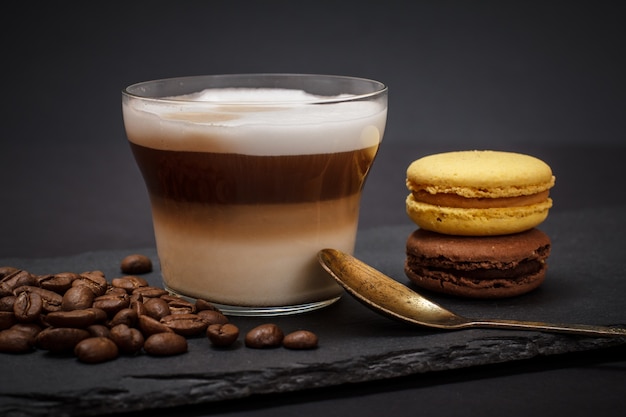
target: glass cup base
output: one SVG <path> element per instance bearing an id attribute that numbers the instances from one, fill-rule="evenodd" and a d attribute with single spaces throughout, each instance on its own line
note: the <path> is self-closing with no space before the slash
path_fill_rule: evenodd
<path id="1" fill-rule="evenodd" d="M 308 303 L 294 305 L 280 306 L 236 306 L 217 303 L 207 300 L 225 315 L 230 316 L 246 316 L 250 317 L 261 316 L 279 316 L 299 314 L 317 310 L 329 306 L 339 300 L 341 295 L 330 299 Z M 195 303 L 195 299 L 180 293 L 164 285 L 165 290 L 171 294 L 182 298 Z"/>

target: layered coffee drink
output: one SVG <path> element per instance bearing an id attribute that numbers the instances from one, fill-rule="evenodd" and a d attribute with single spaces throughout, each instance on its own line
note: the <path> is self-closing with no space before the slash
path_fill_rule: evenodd
<path id="1" fill-rule="evenodd" d="M 386 105 L 370 100 L 346 100 L 346 96 L 322 97 L 292 89 L 214 88 L 195 93 L 152 100 L 139 100 L 124 96 L 123 109 L 127 137 L 149 192 L 157 247 L 164 284 L 170 291 L 186 296 L 206 299 L 220 305 L 227 312 L 236 314 L 248 309 L 260 311 L 329 302 L 340 296 L 342 290 L 320 267 L 316 255 L 319 250 L 328 247 L 353 252 L 357 228 L 361 190 L 382 139 L 386 118 Z"/>

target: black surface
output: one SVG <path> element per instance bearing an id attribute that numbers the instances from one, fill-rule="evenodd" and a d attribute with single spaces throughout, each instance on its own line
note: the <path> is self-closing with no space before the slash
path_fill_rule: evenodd
<path id="1" fill-rule="evenodd" d="M 411 160 L 430 152 L 455 149 L 489 148 L 524 151 L 545 159 L 556 171 L 555 205 L 545 226 L 556 244 L 552 260 L 566 266 L 584 263 L 582 269 L 571 266 L 555 277 L 563 298 L 605 290 L 595 282 L 613 275 L 617 297 L 625 275 L 620 249 L 623 245 L 624 180 L 626 87 L 624 4 L 612 1 L 477 1 L 251 1 L 78 2 L 10 3 L 0 18 L 3 43 L 3 121 L 0 125 L 0 258 L 50 258 L 88 252 L 152 247 L 153 242 L 147 197 L 123 135 L 119 91 L 130 83 L 162 77 L 211 73 L 250 72 L 311 72 L 363 76 L 382 80 L 390 86 L 390 114 L 384 142 L 365 189 L 361 219 L 361 231 L 411 227 L 404 213 L 404 171 Z M 496 416 L 561 415 L 622 415 L 623 394 L 626 383 L 626 350 L 617 348 L 415 375 L 381 381 L 302 391 L 292 394 L 273 394 L 139 415 L 273 415 L 492 415 Z M 510 305 L 496 308 L 499 314 L 543 315 Z M 570 305 L 572 318 L 582 318 L 595 304 Z M 598 234 L 584 226 L 599 218 L 612 221 Z M 552 215 L 572 221 L 567 228 L 555 230 Z M 581 287 L 568 281 L 573 276 L 589 286 Z"/>
<path id="2" fill-rule="evenodd" d="M 259 350 L 244 348 L 240 342 L 231 350 L 212 349 L 204 337 L 191 339 L 188 354 L 171 358 L 156 358 L 147 356 L 125 357 L 99 365 L 85 365 L 70 357 L 55 357 L 42 351 L 27 355 L 0 355 L 0 366 L 8 376 L 0 385 L 0 413 L 7 416 L 100 414 L 159 409 L 245 398 L 255 395 L 275 394 L 370 381 L 379 381 L 416 374 L 439 372 L 626 345 L 626 338 L 585 338 L 523 331 L 475 330 L 448 332 L 410 327 L 377 315 L 346 295 L 336 304 L 320 311 L 295 316 L 275 318 L 231 318 L 243 333 L 259 324 L 273 321 L 287 332 L 303 328 L 314 331 L 320 337 L 321 347 L 313 351 Z M 623 296 L 626 292 L 623 267 L 614 268 L 612 261 L 620 256 L 621 248 L 615 238 L 626 232 L 621 209 L 607 209 L 554 214 L 544 228 L 554 238 L 554 250 L 545 284 L 538 290 L 521 297 L 501 300 L 480 301 L 428 295 L 448 308 L 467 317 L 513 319 L 562 323 L 578 323 L 626 326 L 626 312 L 623 308 Z M 408 282 L 402 273 L 404 241 L 413 227 L 397 226 L 366 230 L 360 234 L 357 256 L 401 282 Z M 118 250 L 82 254 L 78 256 L 35 260 L 3 259 L 0 264 L 15 266 L 39 274 L 69 271 L 101 270 L 111 279 L 120 275 L 119 262 L 129 251 Z M 147 276 L 153 285 L 161 285 L 158 271 Z M 590 248 L 589 242 L 600 239 L 610 246 Z M 156 260 L 155 250 L 147 248 L 140 251 Z"/>

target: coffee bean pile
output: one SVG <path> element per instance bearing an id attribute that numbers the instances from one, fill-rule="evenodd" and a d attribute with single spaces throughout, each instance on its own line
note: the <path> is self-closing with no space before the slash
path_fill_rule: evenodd
<path id="1" fill-rule="evenodd" d="M 182 354 L 188 351 L 187 338 L 206 336 L 211 345 L 220 348 L 232 346 L 239 338 L 240 330 L 210 302 L 199 299 L 194 302 L 170 294 L 164 289 L 152 286 L 138 275 L 152 271 L 150 259 L 142 255 L 130 255 L 122 260 L 120 268 L 124 275 L 108 281 L 102 271 L 66 272 L 39 276 L 14 267 L 0 267 L 0 353 L 26 353 L 39 349 L 61 354 L 72 353 L 83 363 L 98 363 L 112 360 L 121 355 L 169 356 Z M 308 330 L 299 330 L 286 335 L 276 324 L 268 323 L 253 328 L 245 336 L 245 346 L 251 348 L 273 348 L 282 346 L 289 349 L 315 349 L 318 345 L 318 337 Z"/>

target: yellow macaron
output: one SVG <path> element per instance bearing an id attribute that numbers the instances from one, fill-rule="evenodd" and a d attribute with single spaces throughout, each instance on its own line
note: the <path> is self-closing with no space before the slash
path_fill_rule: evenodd
<path id="1" fill-rule="evenodd" d="M 485 151 L 463 151 L 435 154 L 421 158 L 411 163 L 407 170 L 406 187 L 411 191 L 406 200 L 407 215 L 421 228 L 444 234 L 475 236 L 500 235 L 521 232 L 537 226 L 545 220 L 552 205 L 549 190 L 554 186 L 555 178 L 550 167 L 544 161 L 528 155 L 510 152 Z"/>

